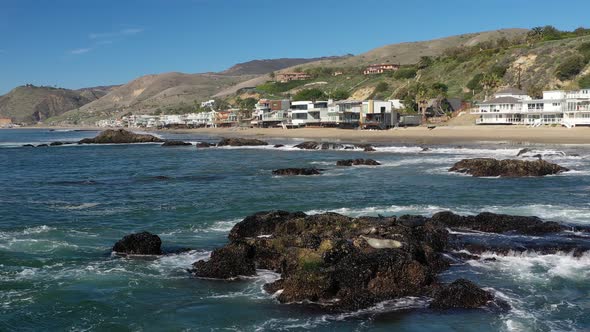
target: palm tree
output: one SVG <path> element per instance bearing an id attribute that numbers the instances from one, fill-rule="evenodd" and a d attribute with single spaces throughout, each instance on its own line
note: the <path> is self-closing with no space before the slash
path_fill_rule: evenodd
<path id="1" fill-rule="evenodd" d="M 489 99 L 488 98 L 488 94 L 490 90 L 498 88 L 501 84 L 502 82 L 501 78 L 499 78 L 497 74 L 493 73 L 485 73 L 481 81 L 481 83 L 484 89 L 485 93 L 485 100 Z"/>

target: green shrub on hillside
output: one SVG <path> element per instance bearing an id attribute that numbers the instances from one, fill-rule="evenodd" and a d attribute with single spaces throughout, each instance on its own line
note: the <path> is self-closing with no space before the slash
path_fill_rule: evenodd
<path id="1" fill-rule="evenodd" d="M 586 60 L 581 55 L 576 55 L 567 58 L 557 67 L 556 72 L 556 77 L 561 80 L 567 80 L 572 78 L 579 74 L 586 64 Z"/>
<path id="2" fill-rule="evenodd" d="M 475 90 L 480 89 L 482 88 L 481 83 L 482 79 L 483 79 L 484 75 L 483 73 L 479 73 L 475 75 L 474 76 L 467 84 L 466 87 L 471 90 Z"/>
<path id="3" fill-rule="evenodd" d="M 310 81 L 304 80 L 300 80 L 298 81 L 292 81 L 283 83 L 279 82 L 267 82 L 256 87 L 258 91 L 267 93 L 272 94 L 277 94 L 282 93 L 303 85 Z"/>
<path id="4" fill-rule="evenodd" d="M 578 83 L 579 83 L 580 88 L 585 89 L 586 89 L 590 88 L 590 74 L 588 74 L 581 77 Z"/>
<path id="5" fill-rule="evenodd" d="M 393 77 L 396 79 L 411 79 L 415 77 L 417 73 L 417 69 L 411 67 L 409 68 L 401 68 L 398 70 L 394 72 Z"/>
<path id="6" fill-rule="evenodd" d="M 350 96 L 350 92 L 346 90 L 340 89 L 338 89 L 331 94 L 331 97 L 335 100 L 344 100 L 349 98 Z"/>
<path id="7" fill-rule="evenodd" d="M 316 88 L 313 88 L 309 89 L 305 89 L 301 90 L 294 95 L 293 98 L 294 101 L 308 101 L 306 100 L 314 101 L 323 99 L 327 99 L 327 97 L 323 91 Z"/>
<path id="8" fill-rule="evenodd" d="M 584 57 L 587 63 L 588 62 L 590 61 L 590 42 L 587 42 L 582 44 L 577 48 L 578 50 Z"/>

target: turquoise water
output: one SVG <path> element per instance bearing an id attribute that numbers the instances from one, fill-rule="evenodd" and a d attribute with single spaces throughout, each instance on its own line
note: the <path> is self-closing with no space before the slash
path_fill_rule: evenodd
<path id="1" fill-rule="evenodd" d="M 475 178 L 445 172 L 456 161 L 468 157 L 513 158 L 524 145 L 478 143 L 460 146 L 432 146 L 424 153 L 420 146 L 387 144 L 370 154 L 359 151 L 295 151 L 296 140 L 271 140 L 287 147 L 197 149 L 193 147 L 163 148 L 155 144 L 21 148 L 21 144 L 72 141 L 97 135 L 95 131 L 1 130 L 0 137 L 0 330 L 63 331 L 235 330 L 240 331 L 314 330 L 341 331 L 378 330 L 417 331 L 519 331 L 584 330 L 590 328 L 590 256 L 514 254 L 486 263 L 472 261 L 454 266 L 440 277 L 445 282 L 464 276 L 506 299 L 514 308 L 505 314 L 482 310 L 441 313 L 425 309 L 428 299 L 407 298 L 349 314 L 328 314 L 307 306 L 281 305 L 260 289 L 264 283 L 279 277 L 270 271 L 259 271 L 258 277 L 232 282 L 193 279 L 186 271 L 195 260 L 207 258 L 211 250 L 223 245 L 232 226 L 250 213 L 273 209 L 300 210 L 309 213 L 333 211 L 348 215 L 398 215 L 406 213 L 429 215 L 444 209 L 466 214 L 484 211 L 537 216 L 569 224 L 590 225 L 590 146 L 527 146 L 546 154 L 546 158 L 574 170 L 563 175 L 523 179 Z M 110 256 L 110 248 L 123 235 L 144 230 L 160 235 L 166 248 L 191 247 L 192 252 L 153 259 L 123 259 Z M 326 168 L 322 176 L 279 178 L 269 174 L 276 167 L 311 167 Z M 383 163 L 380 167 L 335 168 L 336 159 L 371 157 Z M 209 137 L 163 133 L 162 137 L 199 141 L 217 141 Z M 562 150 L 566 156 L 552 154 Z"/>

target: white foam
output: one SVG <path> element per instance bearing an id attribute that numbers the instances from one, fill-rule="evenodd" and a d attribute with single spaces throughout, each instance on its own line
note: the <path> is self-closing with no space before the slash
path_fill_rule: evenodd
<path id="1" fill-rule="evenodd" d="M 494 258 L 496 261 L 488 261 L 484 263 L 480 261 L 471 260 L 467 262 L 473 266 L 489 270 L 495 270 L 507 276 L 521 282 L 544 284 L 550 283 L 553 279 L 558 278 L 581 281 L 586 280 L 590 277 L 590 254 L 586 253 L 579 257 L 575 257 L 570 253 L 561 253 L 543 255 L 533 252 L 526 252 L 522 253 L 514 252 L 510 252 L 505 255 L 499 255 L 495 253 L 486 252 L 480 255 L 483 259 L 488 258 Z"/>

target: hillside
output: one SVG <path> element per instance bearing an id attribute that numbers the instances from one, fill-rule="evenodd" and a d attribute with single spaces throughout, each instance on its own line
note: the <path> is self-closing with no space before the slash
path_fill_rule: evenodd
<path id="1" fill-rule="evenodd" d="M 312 62 L 344 59 L 349 56 L 345 56 L 343 57 L 333 57 L 311 58 L 285 58 L 275 59 L 255 60 L 237 64 L 218 74 L 235 76 L 242 75 L 261 75 L 266 74 L 286 68 L 300 65 Z"/>
<path id="2" fill-rule="evenodd" d="M 56 116 L 68 111 L 74 109 L 98 99 L 102 97 L 108 93 L 110 87 L 90 88 L 82 90 L 72 90 L 50 87 L 39 87 L 31 85 L 17 87 L 5 95 L 0 96 L 0 117 L 6 117 L 11 118 L 13 122 L 30 124 L 45 120 L 50 117 Z"/>
<path id="3" fill-rule="evenodd" d="M 254 91 L 264 97 L 277 98 L 292 96 L 302 89 L 316 88 L 323 91 L 328 98 L 336 92 L 344 91 L 353 99 L 375 98 L 380 99 L 414 99 L 419 92 L 427 98 L 432 98 L 440 94 L 475 101 L 484 99 L 486 95 L 503 86 L 519 86 L 533 96 L 540 96 L 542 90 L 559 89 L 576 89 L 580 87 L 587 87 L 590 81 L 590 36 L 586 35 L 557 40 L 526 42 L 522 30 L 504 30 L 495 32 L 489 32 L 452 37 L 426 42 L 392 45 L 368 52 L 359 56 L 337 61 L 321 61 L 299 66 L 299 70 L 306 71 L 315 77 L 311 80 L 285 83 L 268 82 L 258 85 Z M 404 53 L 401 70 L 394 72 L 364 76 L 361 71 L 367 64 L 386 61 L 395 58 L 400 59 Z M 343 74 L 334 76 L 336 71 Z M 577 68 L 572 71 L 572 66 Z"/>
<path id="4" fill-rule="evenodd" d="M 447 49 L 456 47 L 469 46 L 473 46 L 483 42 L 497 40 L 501 38 L 511 39 L 525 35 L 528 29 L 504 29 L 499 30 L 465 34 L 426 41 L 414 42 L 407 42 L 383 46 L 358 55 L 339 59 L 326 59 L 304 65 L 298 67 L 305 69 L 316 67 L 361 67 L 376 63 L 391 63 L 405 65 L 417 63 L 422 56 L 439 56 Z"/>
<path id="5" fill-rule="evenodd" d="M 173 72 L 156 75 L 146 75 L 114 89 L 101 98 L 50 120 L 52 122 L 57 124 L 61 123 L 90 124 L 99 119 L 123 115 L 121 114 L 138 112 L 145 113 L 172 111 L 187 108 L 193 108 L 196 103 L 207 99 L 218 91 L 255 77 L 251 75 L 234 76 L 215 74 L 188 74 Z"/>

